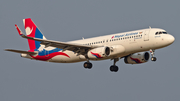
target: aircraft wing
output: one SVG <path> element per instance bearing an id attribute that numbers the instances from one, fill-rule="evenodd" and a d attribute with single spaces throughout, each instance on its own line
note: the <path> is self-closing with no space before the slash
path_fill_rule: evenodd
<path id="1" fill-rule="evenodd" d="M 46 46 L 44 47 L 48 47 L 49 46 L 59 48 L 64 50 L 62 51 L 68 50 L 72 51 L 76 53 L 84 55 L 89 49 L 97 48 L 98 47 L 102 47 L 100 46 L 92 46 L 79 44 L 67 42 L 63 42 L 50 40 L 43 39 L 30 37 L 23 34 L 22 32 L 17 25 L 15 25 L 18 32 L 21 37 L 28 39 L 38 41 L 42 43 L 39 43 Z"/>
<path id="2" fill-rule="evenodd" d="M 63 51 L 68 50 L 76 52 L 77 50 L 90 49 L 96 48 L 101 46 L 91 46 L 79 44 L 73 43 L 64 42 L 49 40 L 36 38 L 30 37 L 23 35 L 21 36 L 24 38 L 29 39 L 37 41 L 38 41 L 42 42 L 39 44 L 45 45 L 45 47 L 52 46 L 50 47 L 55 47 L 65 50 Z"/>
<path id="3" fill-rule="evenodd" d="M 25 51 L 19 50 L 9 49 L 5 49 L 5 51 L 9 51 L 19 53 L 20 53 L 28 54 L 33 55 L 38 53 Z"/>

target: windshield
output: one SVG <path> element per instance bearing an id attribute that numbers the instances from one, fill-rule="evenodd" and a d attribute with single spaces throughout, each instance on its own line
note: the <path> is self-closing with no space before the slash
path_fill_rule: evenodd
<path id="1" fill-rule="evenodd" d="M 166 32 L 156 32 L 155 35 L 166 34 L 168 33 Z"/>

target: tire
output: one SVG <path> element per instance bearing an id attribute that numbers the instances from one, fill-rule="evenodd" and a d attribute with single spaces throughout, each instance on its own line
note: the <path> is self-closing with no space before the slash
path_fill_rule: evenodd
<path id="1" fill-rule="evenodd" d="M 83 68 L 90 69 L 92 68 L 92 63 L 88 62 L 85 62 L 83 66 L 85 67 Z"/>
<path id="2" fill-rule="evenodd" d="M 152 61 L 156 61 L 158 59 L 156 57 L 152 57 L 151 60 Z"/>
<path id="3" fill-rule="evenodd" d="M 110 67 L 110 71 L 113 72 L 117 72 L 119 70 L 118 66 L 113 65 L 111 66 Z"/>

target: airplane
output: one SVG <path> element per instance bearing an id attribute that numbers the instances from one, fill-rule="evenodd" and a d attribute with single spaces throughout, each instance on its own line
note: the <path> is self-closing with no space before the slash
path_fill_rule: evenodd
<path id="1" fill-rule="evenodd" d="M 113 65 L 110 66 L 110 71 L 112 72 L 116 72 L 120 69 L 116 66 L 116 62 L 123 58 L 125 63 L 128 64 L 139 64 L 148 62 L 151 53 L 151 60 L 156 62 L 157 58 L 155 56 L 155 50 L 158 49 L 163 48 L 172 44 L 175 40 L 175 38 L 171 35 L 167 33 L 164 29 L 157 28 L 153 28 L 149 27 L 150 28 L 126 32 L 108 35 L 90 38 L 66 42 L 63 42 L 51 40 L 46 39 L 45 37 L 38 28 L 32 20 L 31 18 L 25 18 L 27 19 L 23 19 L 26 35 L 21 31 L 19 27 L 15 24 L 15 26 L 20 36 L 28 40 L 28 42 L 30 50 L 26 51 L 10 49 L 5 49 L 5 51 L 9 51 L 13 52 L 20 53 L 22 57 L 34 60 L 38 60 L 42 61 L 60 63 L 72 63 L 86 61 L 83 66 L 87 69 L 91 69 L 93 64 L 89 61 L 95 61 L 104 60 L 108 59 L 113 60 Z"/>

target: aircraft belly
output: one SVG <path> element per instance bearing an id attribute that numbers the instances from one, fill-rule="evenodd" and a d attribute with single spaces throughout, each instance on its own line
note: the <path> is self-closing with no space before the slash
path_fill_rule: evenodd
<path id="1" fill-rule="evenodd" d="M 71 63 L 83 61 L 83 60 L 78 57 L 80 56 L 78 56 L 72 52 L 68 51 L 69 52 L 65 52 L 69 57 L 61 55 L 58 55 L 49 60 L 49 62 L 53 62 L 62 63 Z"/>

